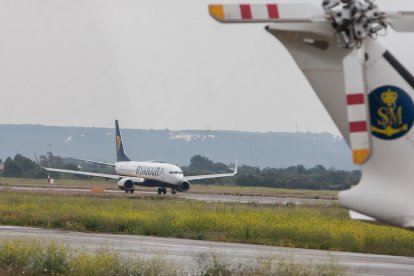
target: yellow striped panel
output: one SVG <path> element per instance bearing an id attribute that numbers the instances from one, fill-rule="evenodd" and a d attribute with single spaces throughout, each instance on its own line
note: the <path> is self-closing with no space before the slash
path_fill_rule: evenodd
<path id="1" fill-rule="evenodd" d="M 225 20 L 224 13 L 223 5 L 209 5 L 209 11 L 210 15 L 214 17 L 215 19 L 220 20 Z"/>
<path id="2" fill-rule="evenodd" d="M 363 164 L 364 163 L 368 160 L 369 156 L 369 150 L 367 149 L 360 149 L 358 150 L 352 150 L 353 159 L 353 163 L 359 165 Z"/>

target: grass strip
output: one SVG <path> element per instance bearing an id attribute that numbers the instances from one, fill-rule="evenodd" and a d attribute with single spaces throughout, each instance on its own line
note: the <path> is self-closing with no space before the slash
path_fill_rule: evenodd
<path id="1" fill-rule="evenodd" d="M 60 243 L 52 241 L 47 242 L 40 240 L 11 239 L 0 241 L 0 275 L 10 276 L 21 275 L 74 275 L 78 276 L 133 275 L 161 275 L 165 276 L 174 275 L 193 275 L 208 276 L 219 275 L 223 276 L 232 275 L 243 275 L 247 276 L 260 275 L 295 275 L 299 276 L 306 275 L 343 275 L 347 272 L 346 268 L 333 261 L 321 264 L 305 263 L 299 263 L 290 258 L 262 258 L 247 264 L 231 264 L 216 254 L 204 256 L 198 256 L 196 267 L 188 270 L 181 269 L 177 265 L 167 261 L 161 256 L 156 256 L 151 259 L 144 259 L 138 256 L 126 256 L 109 249 L 101 249 L 95 252 L 85 252 L 68 247 Z"/>
<path id="2" fill-rule="evenodd" d="M 336 205 L 326 206 L 289 206 L 231 203 L 211 203 L 158 197 L 101 199 L 97 198 L 36 195 L 8 192 L 0 194 L 0 224 L 9 225 L 32 226 L 51 228 L 62 228 L 67 230 L 135 234 L 229 242 L 236 242 L 269 245 L 343 251 L 409 256 L 414 256 L 414 235 L 409 231 L 386 226 L 377 226 L 349 220 L 347 211 Z"/>

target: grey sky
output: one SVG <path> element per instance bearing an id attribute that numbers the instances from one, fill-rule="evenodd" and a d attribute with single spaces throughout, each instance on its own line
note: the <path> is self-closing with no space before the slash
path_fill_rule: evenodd
<path id="1" fill-rule="evenodd" d="M 207 4 L 220 1 L 188 0 L 0 0 L 0 123 L 22 123 L 56 125 L 112 127 L 114 118 L 120 119 L 122 127 L 134 128 L 175 129 L 223 129 L 257 131 L 294 131 L 298 122 L 299 130 L 326 131 L 337 134 L 337 129 L 286 51 L 277 40 L 263 30 L 263 25 L 222 25 L 209 18 Z M 390 49 L 409 69 L 414 70 L 414 57 L 411 50 L 414 46 L 414 34 L 399 34 L 389 31 L 389 35 L 383 41 Z M 377 1 L 383 9 L 414 9 L 414 1 L 405 0 Z M 241 1 L 221 1 L 224 3 L 238 3 Z M 306 1 L 318 4 L 322 1 Z"/>

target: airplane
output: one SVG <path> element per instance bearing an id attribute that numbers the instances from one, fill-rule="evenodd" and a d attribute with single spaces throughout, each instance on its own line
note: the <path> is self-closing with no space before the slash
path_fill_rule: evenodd
<path id="1" fill-rule="evenodd" d="M 140 162 L 130 160 L 125 153 L 121 133 L 119 128 L 118 119 L 115 122 L 116 140 L 116 164 L 88 160 L 80 159 L 79 160 L 92 163 L 110 166 L 115 169 L 117 175 L 89 172 L 51 168 L 41 167 L 49 172 L 58 172 L 89 176 L 92 177 L 99 177 L 107 179 L 117 179 L 119 188 L 127 193 L 134 193 L 134 186 L 158 187 L 158 194 L 166 194 L 169 187 L 173 195 L 177 192 L 188 192 L 191 187 L 190 181 L 197 180 L 235 176 L 237 173 L 237 166 L 238 160 L 236 160 L 233 173 L 216 174 L 192 176 L 184 176 L 182 171 L 178 166 L 167 163 L 150 161 Z"/>
<path id="2" fill-rule="evenodd" d="M 354 164 L 361 166 L 362 177 L 359 184 L 350 189 L 339 193 L 339 203 L 350 211 L 351 218 L 396 226 L 414 230 L 414 131 L 412 127 L 414 122 L 414 77 L 376 38 L 381 35 L 385 35 L 389 27 L 398 32 L 414 32 L 414 11 L 383 11 L 371 0 L 323 0 L 321 6 L 305 3 L 243 4 L 217 4 L 209 5 L 209 14 L 220 23 L 267 23 L 265 30 L 278 39 L 286 48 L 311 85 L 350 147 Z"/>

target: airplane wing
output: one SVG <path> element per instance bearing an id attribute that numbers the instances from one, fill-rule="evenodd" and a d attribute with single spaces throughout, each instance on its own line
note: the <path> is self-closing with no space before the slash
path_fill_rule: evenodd
<path id="1" fill-rule="evenodd" d="M 198 180 L 214 178 L 226 177 L 235 176 L 235 173 L 229 173 L 225 174 L 215 174 L 207 175 L 189 176 L 185 176 L 183 180 L 185 181 Z"/>
<path id="2" fill-rule="evenodd" d="M 99 177 L 109 179 L 118 179 L 122 178 L 122 176 L 116 175 L 107 174 L 90 172 L 78 171 L 72 170 L 58 169 L 52 168 L 48 168 L 41 166 L 36 154 L 35 155 L 35 159 L 38 166 L 47 171 L 56 172 L 60 172 L 73 174 L 89 176 L 95 177 Z M 92 161 L 88 160 L 76 159 L 79 160 L 90 162 L 94 162 L 96 161 Z M 96 162 L 96 163 L 100 163 L 102 162 Z M 111 165 L 113 164 L 109 164 L 107 165 Z M 107 163 L 102 163 L 104 164 L 106 164 Z"/>
<path id="3" fill-rule="evenodd" d="M 234 176 L 237 174 L 238 160 L 236 160 L 234 171 L 233 173 L 217 174 L 204 175 L 192 176 L 184 176 L 184 181 L 198 180 L 215 178 L 228 177 Z"/>
<path id="4" fill-rule="evenodd" d="M 107 174 L 99 173 L 88 172 L 80 171 L 69 170 L 61 169 L 48 168 L 42 167 L 44 169 L 48 171 L 55 172 L 60 172 L 74 174 L 89 176 L 105 178 L 110 179 L 118 179 L 122 178 L 122 176 L 116 175 Z"/>

